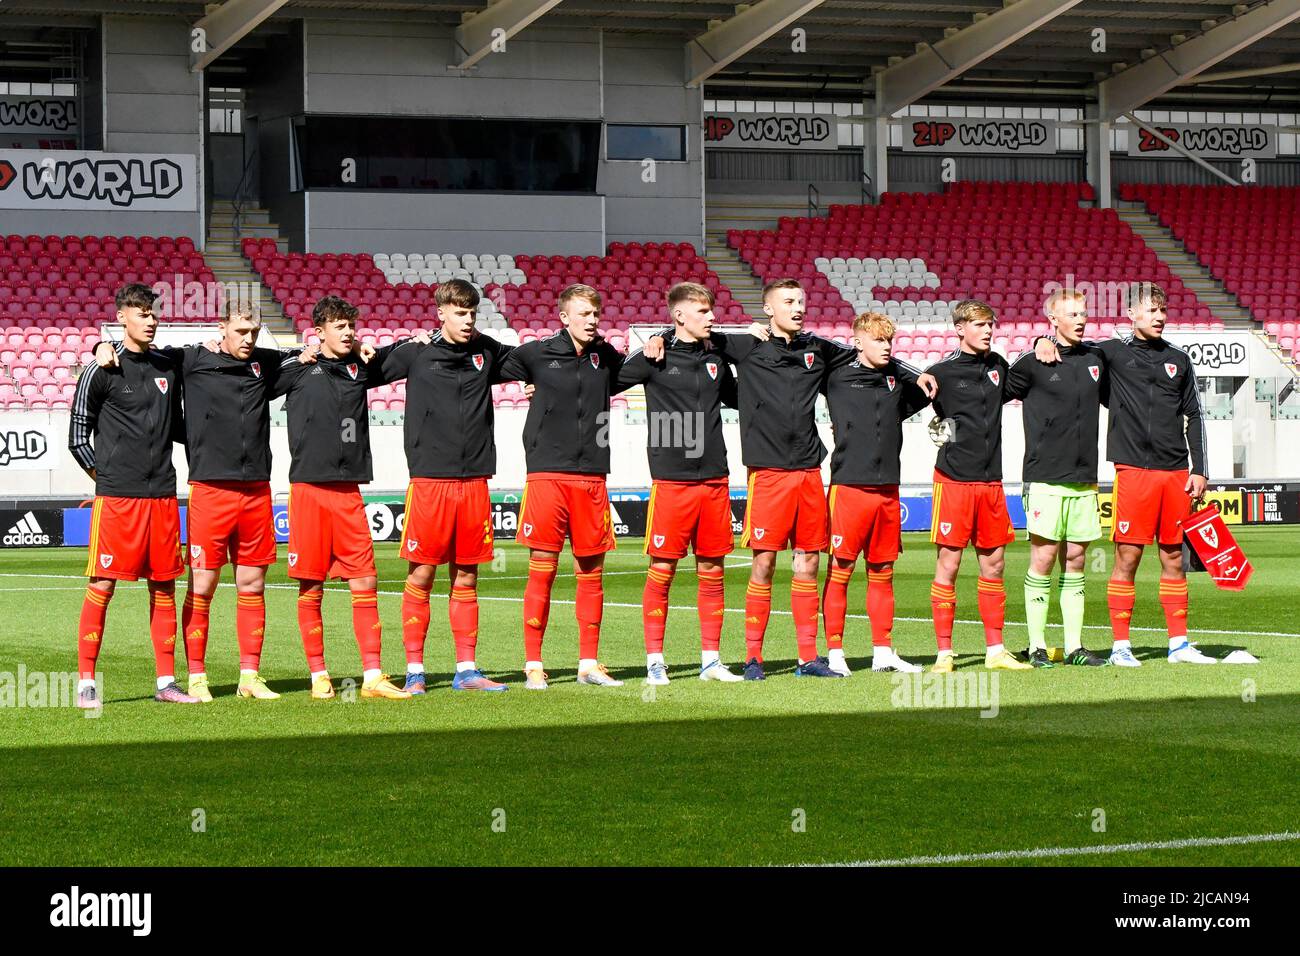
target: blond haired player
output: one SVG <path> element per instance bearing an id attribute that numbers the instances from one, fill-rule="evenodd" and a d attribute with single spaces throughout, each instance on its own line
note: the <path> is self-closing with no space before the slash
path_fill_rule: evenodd
<path id="1" fill-rule="evenodd" d="M 874 671 L 916 672 L 922 668 L 899 657 L 891 645 L 894 617 L 893 566 L 901 550 L 901 514 L 899 493 L 902 423 L 931 402 L 917 381 L 921 373 L 892 356 L 895 325 L 883 314 L 869 312 L 858 315 L 852 327 L 857 359 L 829 373 L 826 390 L 835 437 L 828 502 L 830 522 L 830 566 L 823 594 L 823 615 L 827 634 L 829 667 L 839 673 L 849 674 L 843 647 L 848 585 L 860 554 L 866 558 L 868 582 L 866 608 L 870 623 Z"/>
<path id="2" fill-rule="evenodd" d="M 986 668 L 1018 671 L 1032 666 L 1018 660 L 1004 647 L 1005 595 L 1003 580 L 1006 545 L 1015 539 L 1002 484 L 1001 437 L 1002 407 L 1009 397 L 1007 360 L 990 348 L 997 315 L 990 306 L 977 300 L 963 300 L 955 305 L 952 315 L 959 346 L 947 357 L 931 365 L 922 381 L 932 378 L 938 387 L 931 430 L 939 446 L 934 475 L 931 540 L 936 546 L 937 558 L 931 600 L 938 652 L 933 670 L 940 673 L 954 670 L 952 635 L 957 600 L 955 586 L 965 547 L 974 545 L 979 565 L 978 604 L 986 638 Z"/>

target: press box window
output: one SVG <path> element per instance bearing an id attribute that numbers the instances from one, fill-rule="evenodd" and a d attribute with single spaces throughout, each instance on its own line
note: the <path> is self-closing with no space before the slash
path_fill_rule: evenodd
<path id="1" fill-rule="evenodd" d="M 606 155 L 608 160 L 640 161 L 646 159 L 659 161 L 682 162 L 686 160 L 686 131 L 684 126 L 671 125 L 659 126 L 609 124 L 606 128 Z"/>

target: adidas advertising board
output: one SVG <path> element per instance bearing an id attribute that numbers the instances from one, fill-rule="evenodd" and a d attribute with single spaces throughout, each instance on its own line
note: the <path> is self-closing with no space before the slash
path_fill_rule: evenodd
<path id="1" fill-rule="evenodd" d="M 3 533 L 0 537 L 0 547 L 7 548 L 40 547 L 57 547 L 63 545 L 63 514 L 61 510 L 5 509 L 0 511 L 0 529 Z"/>

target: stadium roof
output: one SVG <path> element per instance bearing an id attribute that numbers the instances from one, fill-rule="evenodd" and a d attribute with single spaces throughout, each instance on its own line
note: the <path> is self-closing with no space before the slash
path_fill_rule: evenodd
<path id="1" fill-rule="evenodd" d="M 761 0 L 767 10 L 792 16 L 766 40 L 751 44 L 755 30 L 731 30 L 743 35 L 730 51 L 744 50 L 719 68 L 715 48 L 703 60 L 711 68 L 705 82 L 706 94 L 719 97 L 859 99 L 872 74 L 922 51 L 932 56 L 935 45 L 1007 8 L 1040 8 L 1045 15 L 997 52 L 945 82 L 936 92 L 952 98 L 1077 101 L 1087 97 L 1098 81 L 1169 52 L 1209 29 L 1252 15 L 1288 19 L 1295 0 L 1263 0 L 1241 4 L 1188 0 L 969 0 Z M 1176 85 L 1160 99 L 1162 104 L 1217 101 L 1236 108 L 1293 106 L 1300 97 L 1300 18 L 1292 20 L 1221 59 L 1191 84 Z M 544 12 L 524 29 L 595 26 L 614 33 L 671 38 L 685 44 L 734 18 L 743 7 L 707 0 L 499 0 L 494 8 Z M 92 25 L 96 14 L 183 15 L 197 20 L 204 15 L 205 0 L 9 0 L 0 6 L 0 41 L 7 25 Z M 287 0 L 259 30 L 274 31 L 278 22 L 299 17 L 394 19 L 461 25 L 463 13 L 486 9 L 484 0 Z M 242 51 L 258 47 L 256 31 L 231 50 L 221 66 L 236 67 Z M 790 31 L 796 26 L 806 31 L 806 52 L 792 52 Z M 1094 51 L 1097 29 L 1105 30 L 1105 50 Z M 243 0 L 250 7 L 275 0 Z M 714 34 L 722 45 L 735 39 Z"/>

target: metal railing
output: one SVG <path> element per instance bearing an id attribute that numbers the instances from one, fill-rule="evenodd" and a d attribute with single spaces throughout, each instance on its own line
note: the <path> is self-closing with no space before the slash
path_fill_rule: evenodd
<path id="1" fill-rule="evenodd" d="M 862 173 L 861 188 L 861 203 L 864 205 L 875 203 L 875 198 L 872 189 L 872 180 L 868 173 L 864 170 Z"/>
<path id="2" fill-rule="evenodd" d="M 812 182 L 808 186 L 807 201 L 808 217 L 813 218 L 820 215 L 820 193 Z"/>
<path id="3" fill-rule="evenodd" d="M 232 204 L 234 212 L 233 217 L 234 245 L 238 251 L 240 244 L 243 210 L 247 198 L 245 191 L 249 183 L 249 174 L 258 154 L 257 149 L 253 149 L 246 161 L 236 188 Z"/>

